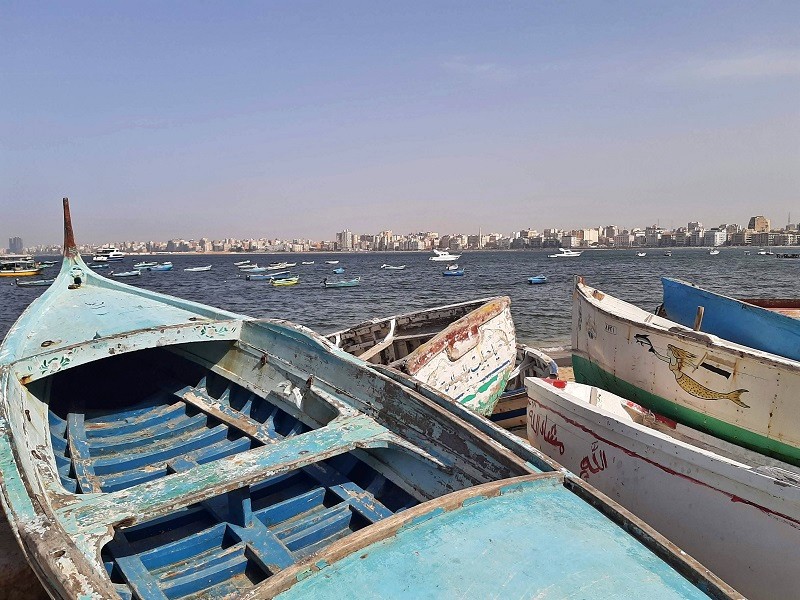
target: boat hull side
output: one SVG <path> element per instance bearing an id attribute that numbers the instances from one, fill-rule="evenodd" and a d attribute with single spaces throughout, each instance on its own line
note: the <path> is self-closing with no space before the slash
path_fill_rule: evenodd
<path id="1" fill-rule="evenodd" d="M 709 459 L 708 455 L 692 451 L 582 404 L 581 400 L 570 400 L 531 384 L 528 414 L 528 436 L 532 445 L 550 456 L 644 520 L 749 598 L 762 599 L 793 597 L 800 586 L 800 577 L 795 564 L 796 549 L 800 543 L 800 522 L 783 517 L 780 510 L 797 514 L 796 502 L 782 499 L 781 494 L 797 497 L 797 487 L 784 488 L 774 483 L 774 495 L 744 483 L 751 474 L 744 465 Z M 729 473 L 740 469 L 742 478 L 737 480 Z"/>
<path id="2" fill-rule="evenodd" d="M 693 331 L 585 286 L 579 281 L 574 292 L 572 346 L 576 380 L 602 387 L 702 431 L 792 464 L 800 465 L 800 405 L 791 391 L 800 388 L 800 364 L 776 356 L 729 343 L 708 334 Z"/>

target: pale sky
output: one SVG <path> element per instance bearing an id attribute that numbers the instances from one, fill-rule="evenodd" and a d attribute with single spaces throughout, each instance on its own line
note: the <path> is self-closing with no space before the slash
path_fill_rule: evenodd
<path id="1" fill-rule="evenodd" d="M 522 228 L 660 225 L 739 223 L 762 213 L 778 224 L 800 220 L 800 1 L 786 2 L 149 2 L 0 2 L 0 246 L 18 234 L 27 245 L 61 241 L 60 198 L 69 195 L 79 242 L 230 236 L 330 239 L 345 227 L 364 234 L 381 231 L 508 232 Z"/>

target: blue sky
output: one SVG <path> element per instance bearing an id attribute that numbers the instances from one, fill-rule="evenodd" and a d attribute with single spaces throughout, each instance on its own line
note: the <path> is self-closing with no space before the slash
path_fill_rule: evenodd
<path id="1" fill-rule="evenodd" d="M 750 214 L 765 214 L 778 223 L 800 220 L 800 2 L 518 2 L 234 2 L 2 2 L 0 16 L 0 241 L 17 234 L 28 244 L 60 241 L 59 198 L 70 195 L 79 240 L 88 241 L 210 236 L 307 237 L 328 239 L 344 227 L 358 232 L 435 230 L 445 232 L 601 225 L 683 225 L 689 220 L 745 223 Z"/>

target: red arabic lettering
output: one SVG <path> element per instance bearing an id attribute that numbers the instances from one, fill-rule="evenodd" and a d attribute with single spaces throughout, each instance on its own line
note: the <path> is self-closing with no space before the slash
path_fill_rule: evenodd
<path id="1" fill-rule="evenodd" d="M 587 481 L 589 474 L 596 474 L 604 470 L 608 464 L 604 450 L 598 450 L 599 446 L 597 441 L 592 443 L 591 450 L 591 460 L 588 455 L 583 458 L 580 463 L 580 471 L 579 476 Z"/>
<path id="2" fill-rule="evenodd" d="M 560 455 L 563 455 L 565 450 L 564 445 L 561 441 L 558 440 L 557 427 L 555 423 L 552 423 L 548 429 L 548 419 L 546 415 L 542 420 L 540 414 L 531 412 L 529 415 L 532 431 L 542 437 L 544 441 L 558 449 Z"/>

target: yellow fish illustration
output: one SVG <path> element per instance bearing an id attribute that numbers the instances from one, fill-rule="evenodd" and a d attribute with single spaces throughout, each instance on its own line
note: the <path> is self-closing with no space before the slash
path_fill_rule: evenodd
<path id="1" fill-rule="evenodd" d="M 662 355 L 656 351 L 647 335 L 638 334 L 633 337 L 637 343 L 643 346 L 649 346 L 648 352 L 654 353 L 658 359 L 668 363 L 669 369 L 675 377 L 678 385 L 689 394 L 704 400 L 712 400 L 721 399 L 728 400 L 743 408 L 751 408 L 739 398 L 744 393 L 749 391 L 745 389 L 740 389 L 726 393 L 718 392 L 704 386 L 682 371 L 685 365 L 695 366 L 696 355 L 670 344 L 667 345 L 669 356 Z"/>

